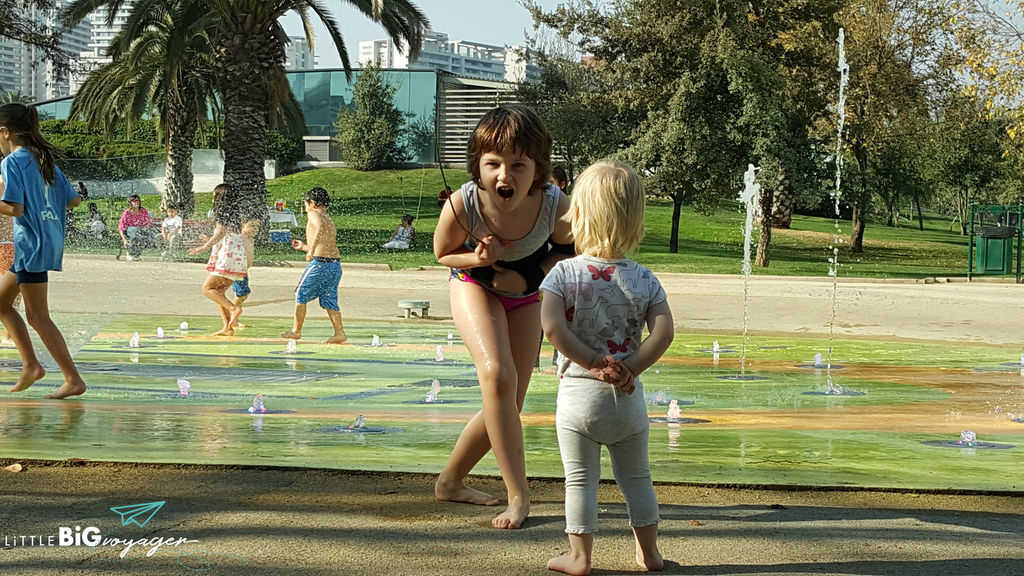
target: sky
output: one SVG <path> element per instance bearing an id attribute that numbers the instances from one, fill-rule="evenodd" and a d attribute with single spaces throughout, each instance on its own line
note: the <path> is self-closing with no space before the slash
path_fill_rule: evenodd
<path id="1" fill-rule="evenodd" d="M 532 18 L 517 0 L 412 0 L 425 13 L 435 31 L 447 33 L 452 40 L 467 40 L 496 45 L 523 44 L 526 32 L 531 32 L 533 28 Z M 387 38 L 386 34 L 381 27 L 353 8 L 344 0 L 323 0 L 323 4 L 327 7 L 338 22 L 353 66 L 357 66 L 359 41 Z M 314 18 L 319 68 L 341 68 L 341 60 L 325 28 Z M 302 26 L 297 16 L 290 14 L 282 20 L 289 35 L 303 36 Z M 540 4 L 549 10 L 558 5 L 559 0 L 540 0 Z"/>

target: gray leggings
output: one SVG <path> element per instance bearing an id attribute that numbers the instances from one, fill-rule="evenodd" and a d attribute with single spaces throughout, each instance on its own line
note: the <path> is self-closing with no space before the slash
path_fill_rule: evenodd
<path id="1" fill-rule="evenodd" d="M 617 397 L 611 385 L 589 378 L 575 378 L 564 375 L 559 381 L 556 426 L 566 482 L 565 510 L 566 514 L 566 533 L 585 534 L 597 531 L 598 513 L 597 491 L 600 478 L 600 453 L 602 444 L 608 447 L 616 480 L 625 498 L 631 526 L 636 527 L 650 526 L 659 523 L 658 507 L 650 474 L 648 451 L 649 424 L 642 386 L 638 383 L 633 395 Z"/>

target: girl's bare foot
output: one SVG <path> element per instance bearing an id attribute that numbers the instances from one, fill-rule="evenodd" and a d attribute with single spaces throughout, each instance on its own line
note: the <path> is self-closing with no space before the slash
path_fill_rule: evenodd
<path id="1" fill-rule="evenodd" d="M 662 571 L 664 568 L 664 561 L 659 551 L 655 549 L 650 553 L 645 553 L 638 542 L 636 542 L 636 563 L 642 568 L 647 571 Z"/>
<path id="2" fill-rule="evenodd" d="M 343 334 L 335 335 L 325 341 L 326 344 L 344 344 L 347 340 L 347 335 Z"/>
<path id="3" fill-rule="evenodd" d="M 499 499 L 479 490 L 467 487 L 461 482 L 454 483 L 444 482 L 439 478 L 435 484 L 435 498 L 440 501 L 460 502 L 488 506 L 494 506 L 500 503 Z"/>
<path id="4" fill-rule="evenodd" d="M 551 558 L 547 563 L 547 569 L 560 572 L 574 576 L 586 576 L 590 574 L 591 568 L 590 558 L 586 558 L 584 554 L 570 550 L 570 552 Z"/>
<path id="5" fill-rule="evenodd" d="M 529 513 L 529 503 L 519 496 L 511 500 L 507 509 L 492 520 L 492 526 L 499 529 L 517 529 L 521 528 Z"/>
<path id="6" fill-rule="evenodd" d="M 234 336 L 234 330 L 229 327 L 227 328 L 224 328 L 212 334 L 215 336 Z"/>
<path id="7" fill-rule="evenodd" d="M 60 399 L 83 394 L 86 390 L 86 385 L 80 378 L 73 381 L 67 381 L 59 388 L 54 392 L 46 396 L 46 398 L 53 399 Z"/>
<path id="8" fill-rule="evenodd" d="M 236 322 L 234 326 L 234 328 L 239 329 L 243 329 L 247 328 L 247 325 L 243 323 L 239 322 Z"/>
<path id="9" fill-rule="evenodd" d="M 9 392 L 20 392 L 25 390 L 32 386 L 37 381 L 43 378 L 46 373 L 44 368 L 40 365 L 36 364 L 37 365 L 24 367 L 15 386 L 9 389 Z"/>
<path id="10" fill-rule="evenodd" d="M 300 340 L 302 336 L 301 337 L 301 332 L 287 331 L 283 331 L 285 332 L 280 333 L 280 337 L 285 339 Z"/>

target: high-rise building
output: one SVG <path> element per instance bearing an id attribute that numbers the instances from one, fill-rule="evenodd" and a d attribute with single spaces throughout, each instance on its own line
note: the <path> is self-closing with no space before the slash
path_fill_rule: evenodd
<path id="1" fill-rule="evenodd" d="M 80 66 L 81 71 L 72 76 L 72 92 L 77 92 L 90 72 L 110 62 L 109 49 L 113 39 L 126 24 L 131 12 L 133 0 L 127 0 L 115 15 L 112 23 L 107 23 L 107 11 L 104 9 L 93 12 L 87 19 L 91 22 L 91 31 L 90 38 L 84 50 L 79 53 L 81 60 Z"/>
<path id="2" fill-rule="evenodd" d="M 64 68 L 56 66 L 46 56 L 44 51 L 37 47 L 10 39 L 0 38 L 0 89 L 19 93 L 36 101 L 48 100 L 70 94 L 71 85 L 68 71 Z M 63 30 L 60 46 L 61 51 L 75 57 L 87 44 L 90 33 L 90 23 L 86 21 L 73 28 Z M 52 8 L 44 11 L 33 6 L 22 12 L 22 17 L 32 19 L 52 29 L 60 28 L 59 13 L 71 3 L 67 0 L 56 0 Z"/>
<path id="3" fill-rule="evenodd" d="M 21 42 L 16 41 L 8 38 L 0 37 L 0 91 L 7 92 L 20 92 L 21 80 Z"/>
<path id="4" fill-rule="evenodd" d="M 461 76 L 497 81 L 513 82 L 536 81 L 540 76 L 540 69 L 525 57 L 525 50 L 517 46 L 498 46 L 462 40 L 450 40 L 447 34 L 431 31 L 425 34 L 419 57 L 411 63 L 408 58 L 391 39 L 363 41 L 359 42 L 359 63 L 363 65 L 372 64 L 385 68 L 430 69 L 445 71 Z"/>
<path id="5" fill-rule="evenodd" d="M 319 61 L 307 41 L 305 37 L 297 36 L 289 36 L 290 41 L 285 47 L 285 54 L 286 56 L 285 69 L 289 71 L 298 70 L 310 70 L 314 68 Z"/>

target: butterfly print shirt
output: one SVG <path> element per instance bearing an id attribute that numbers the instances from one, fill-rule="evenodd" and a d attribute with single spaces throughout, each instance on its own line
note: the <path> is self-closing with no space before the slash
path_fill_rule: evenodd
<path id="1" fill-rule="evenodd" d="M 629 259 L 606 260 L 582 255 L 557 263 L 542 283 L 540 289 L 559 295 L 565 302 L 567 322 L 573 333 L 590 348 L 618 358 L 624 358 L 634 353 L 642 340 L 645 321 L 650 307 L 666 300 L 667 296 L 659 281 L 650 270 Z M 559 373 L 577 377 L 590 377 L 590 372 L 570 362 L 563 356 L 564 362 L 560 364 Z"/>

